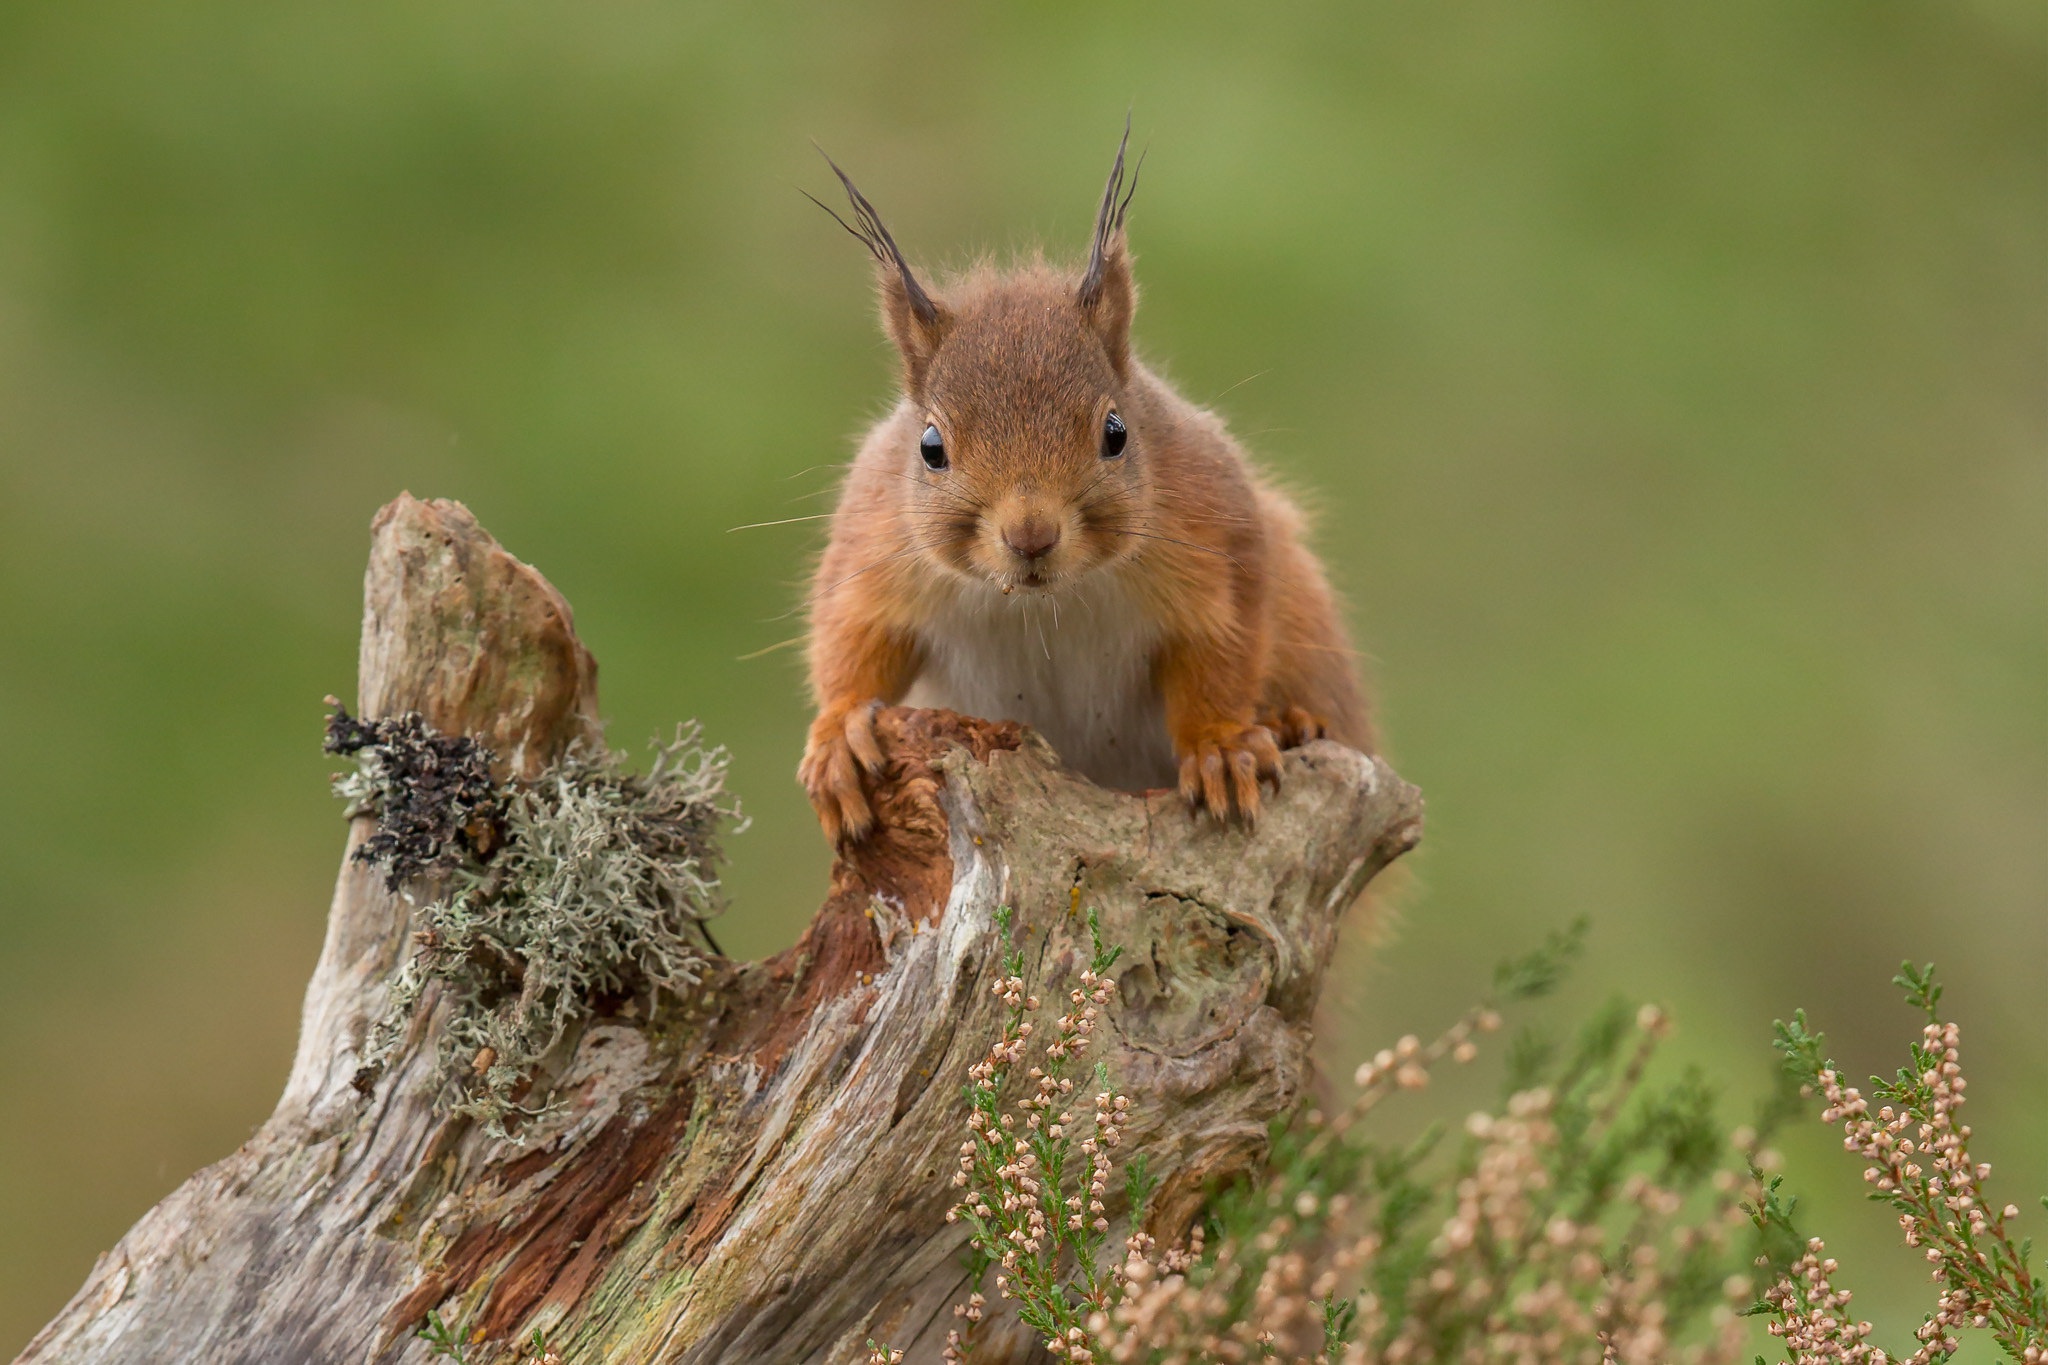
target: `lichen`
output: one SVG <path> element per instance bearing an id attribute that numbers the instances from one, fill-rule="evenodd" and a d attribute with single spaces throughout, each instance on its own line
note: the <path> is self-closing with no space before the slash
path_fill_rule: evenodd
<path id="1" fill-rule="evenodd" d="M 349 803 L 349 816 L 372 810 L 378 815 L 378 830 L 356 850 L 355 859 L 384 867 L 387 889 L 396 892 L 408 881 L 435 870 L 452 870 L 489 855 L 501 838 L 504 813 L 502 797 L 491 776 L 491 751 L 470 736 L 439 734 L 417 711 L 382 720 L 357 719 L 331 696 L 324 751 L 354 757 L 356 768 L 333 779 L 335 793 Z"/>
<path id="2" fill-rule="evenodd" d="M 485 801 L 471 784 L 444 782 L 445 767 L 405 761 L 443 740 L 410 717 L 389 723 L 357 748 L 363 779 L 337 781 L 337 792 L 379 814 L 376 860 L 403 881 L 428 869 L 447 868 L 454 884 L 450 892 L 415 910 L 410 956 L 394 981 L 385 1012 L 369 1033 L 355 1085 L 368 1091 L 402 1042 L 429 983 L 439 982 L 445 1008 L 437 1042 L 444 1108 L 476 1117 L 496 1136 L 510 1136 L 507 1120 L 546 1112 L 531 1096 L 543 1061 L 598 1009 L 644 998 L 650 1015 L 662 995 L 679 999 L 695 984 L 713 946 L 703 923 L 723 908 L 717 875 L 721 828 L 739 814 L 722 789 L 728 760 L 723 748 L 704 748 L 696 725 L 681 727 L 672 743 L 656 745 L 648 773 L 631 773 L 621 754 L 578 747 L 531 783 L 493 786 Z M 464 831 L 479 812 L 489 812 L 493 834 L 479 841 Z M 400 825 L 385 842 L 387 812 L 397 812 Z"/>

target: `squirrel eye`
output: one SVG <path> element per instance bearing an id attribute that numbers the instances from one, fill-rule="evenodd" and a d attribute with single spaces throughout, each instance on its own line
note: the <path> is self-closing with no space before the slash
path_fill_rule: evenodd
<path id="1" fill-rule="evenodd" d="M 929 423 L 923 430 L 920 442 L 920 450 L 925 466 L 934 471 L 940 471 L 948 468 L 948 460 L 942 436 L 935 425 Z"/>
<path id="2" fill-rule="evenodd" d="M 1127 439 L 1127 430 L 1119 415 L 1113 409 L 1105 417 L 1103 431 L 1103 458 L 1114 458 L 1123 452 Z"/>

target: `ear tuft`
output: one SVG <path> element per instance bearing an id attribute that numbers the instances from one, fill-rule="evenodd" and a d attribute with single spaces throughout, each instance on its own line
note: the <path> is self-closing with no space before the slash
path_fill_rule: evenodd
<path id="1" fill-rule="evenodd" d="M 1096 219 L 1088 266 L 1076 293 L 1076 300 L 1103 343 L 1118 374 L 1122 376 L 1128 362 L 1130 325 L 1135 311 L 1135 289 L 1124 226 L 1126 214 L 1136 188 L 1144 154 L 1125 182 L 1125 163 L 1130 131 L 1129 114 Z"/>
<path id="2" fill-rule="evenodd" d="M 914 392 L 920 387 L 926 370 L 950 317 L 944 307 L 930 296 L 907 263 L 876 210 L 837 164 L 819 147 L 819 151 L 842 184 L 851 205 L 854 220 L 850 222 L 814 196 L 804 194 L 868 249 L 877 264 L 884 327 L 904 359 L 907 388 Z"/>

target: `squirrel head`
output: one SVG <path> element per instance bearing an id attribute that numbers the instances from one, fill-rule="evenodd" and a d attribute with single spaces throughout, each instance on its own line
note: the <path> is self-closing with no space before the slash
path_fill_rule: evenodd
<path id="1" fill-rule="evenodd" d="M 1079 273 L 1034 262 L 1004 271 L 977 269 L 933 294 L 912 270 L 871 204 L 835 164 L 852 206 L 853 222 L 835 216 L 875 257 L 882 321 L 901 358 L 903 393 L 916 418 L 900 456 L 903 494 L 921 555 L 950 571 L 1011 590 L 1047 591 L 1130 556 L 1149 533 L 1155 496 L 1145 417 L 1130 404 L 1130 329 L 1137 298 L 1123 223 L 1137 176 L 1125 177 L 1128 122 L 1096 218 L 1089 260 Z"/>

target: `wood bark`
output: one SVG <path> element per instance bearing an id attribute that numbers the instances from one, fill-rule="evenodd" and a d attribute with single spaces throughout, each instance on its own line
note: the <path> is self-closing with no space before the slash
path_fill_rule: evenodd
<path id="1" fill-rule="evenodd" d="M 440 890 L 431 881 L 391 894 L 377 871 L 345 854 L 288 1084 L 274 1113 L 240 1150 L 194 1176 L 134 1225 L 20 1362 L 422 1362 L 429 1350 L 414 1334 L 430 1308 L 473 1326 L 469 1360 L 516 1360 L 536 1327 L 566 1362 L 858 1361 L 869 1336 L 934 1360 L 966 1290 L 962 1227 L 945 1221 L 965 1115 L 959 1087 L 1000 1030 L 998 906 L 1011 906 L 1031 986 L 1050 995 L 1079 970 L 1088 948 L 1081 907 L 1094 907 L 1125 959 L 1095 1054 L 1135 1105 L 1123 1152 L 1144 1151 L 1163 1182 L 1152 1225 L 1184 1228 L 1210 1185 L 1261 1160 L 1267 1123 L 1310 1083 L 1309 1028 L 1340 921 L 1371 876 L 1419 837 L 1421 799 L 1382 762 L 1322 741 L 1286 755 L 1282 785 L 1254 832 L 1191 816 L 1176 795 L 1110 793 L 1065 772 L 1047 745 L 1014 725 L 894 708 L 878 724 L 891 764 L 878 792 L 879 833 L 834 866 L 825 901 L 796 947 L 761 962 L 714 960 L 700 987 L 647 1017 L 592 1016 L 540 1079 L 561 1104 L 505 1142 L 437 1112 L 433 993 L 370 1095 L 350 1086 L 365 1039 L 408 948 L 411 908 Z M 418 710 L 443 732 L 475 734 L 501 756 L 505 778 L 533 778 L 573 742 L 598 737 L 595 665 L 575 635 L 568 606 L 539 573 L 507 554 L 459 504 L 400 497 L 375 518 L 360 652 L 359 711 L 370 718 Z M 1031 1346 L 1011 1322 L 986 1358 L 1023 1358 Z M 350 823 L 349 853 L 375 830 L 367 814 Z"/>

